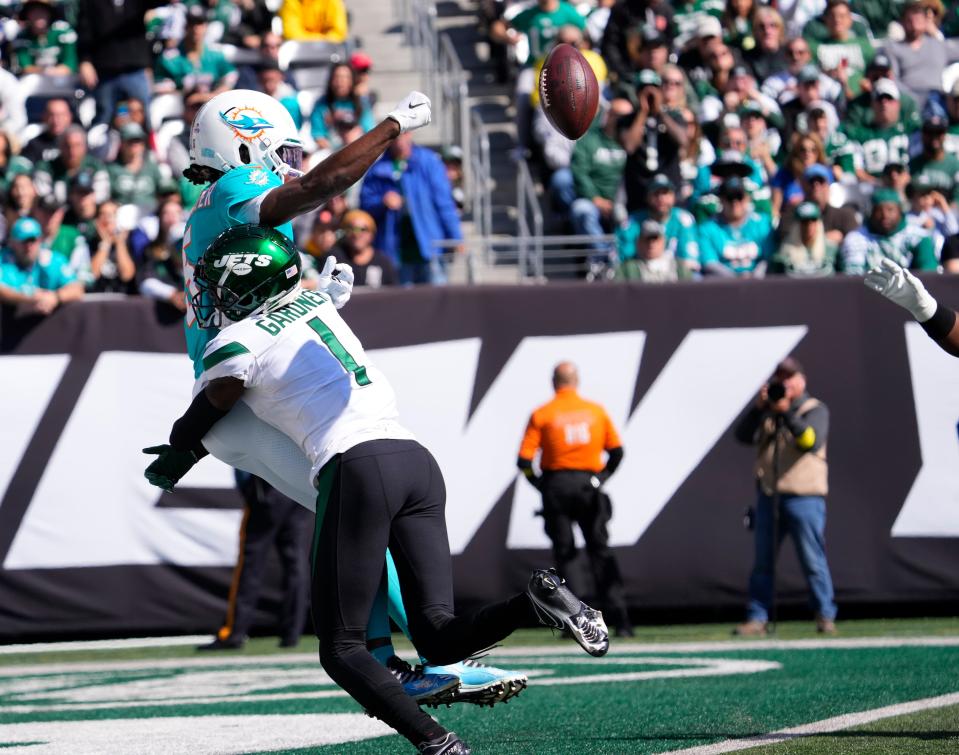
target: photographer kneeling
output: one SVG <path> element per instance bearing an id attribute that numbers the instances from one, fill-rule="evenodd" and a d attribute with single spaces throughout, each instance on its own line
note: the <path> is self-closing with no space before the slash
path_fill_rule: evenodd
<path id="1" fill-rule="evenodd" d="M 836 609 L 831 578 L 825 552 L 825 500 L 828 472 L 826 453 L 829 413 L 825 404 L 809 396 L 804 373 L 798 361 L 788 356 L 777 367 L 770 381 L 763 386 L 755 403 L 736 426 L 735 436 L 740 442 L 759 447 L 755 469 L 758 492 L 754 521 L 755 537 L 755 561 L 749 584 L 749 599 L 746 622 L 736 627 L 734 634 L 745 636 L 765 636 L 774 589 L 775 560 L 779 543 L 787 533 L 791 535 L 810 590 L 817 631 L 834 635 Z M 778 523 L 773 509 L 778 500 Z"/>

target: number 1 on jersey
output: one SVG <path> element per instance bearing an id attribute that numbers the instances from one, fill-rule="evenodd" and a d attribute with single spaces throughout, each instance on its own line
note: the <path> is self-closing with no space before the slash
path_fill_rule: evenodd
<path id="1" fill-rule="evenodd" d="M 357 384 L 361 386 L 370 385 L 371 381 L 367 374 L 365 367 L 357 364 L 355 360 L 325 323 L 316 316 L 307 322 L 307 323 L 320 337 L 331 353 L 347 371 L 353 373 Z"/>

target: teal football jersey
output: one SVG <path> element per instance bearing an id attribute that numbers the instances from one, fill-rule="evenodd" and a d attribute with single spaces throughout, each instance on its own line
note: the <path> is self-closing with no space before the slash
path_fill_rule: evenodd
<path id="1" fill-rule="evenodd" d="M 210 245 L 224 230 L 250 221 L 239 216 L 241 205 L 282 184 L 282 178 L 259 166 L 243 166 L 229 171 L 201 193 L 187 223 L 183 239 L 184 282 L 188 304 L 197 291 L 194 282 L 194 267 Z M 185 321 L 185 329 L 187 350 L 194 363 L 195 377 L 203 372 L 202 358 L 206 345 L 220 332 L 215 328 L 202 329 L 198 326 L 192 307 L 188 306 Z M 276 228 L 292 240 L 293 236 L 292 222 Z"/>

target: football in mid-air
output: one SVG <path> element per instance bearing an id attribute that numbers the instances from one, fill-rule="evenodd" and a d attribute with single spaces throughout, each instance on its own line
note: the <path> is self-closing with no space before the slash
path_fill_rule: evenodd
<path id="1" fill-rule="evenodd" d="M 571 140 L 578 139 L 587 131 L 597 112 L 599 100 L 599 86 L 593 70 L 582 54 L 573 45 L 562 43 L 554 46 L 545 59 L 539 79 L 539 94 L 544 113 L 554 128 Z"/>

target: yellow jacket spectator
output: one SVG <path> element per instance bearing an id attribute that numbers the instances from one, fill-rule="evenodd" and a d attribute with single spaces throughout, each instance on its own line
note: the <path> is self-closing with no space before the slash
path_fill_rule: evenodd
<path id="1" fill-rule="evenodd" d="M 345 42 L 348 34 L 346 9 L 342 0 L 284 0 L 279 14 L 283 24 L 283 31 L 286 39 L 304 41 L 325 41 L 335 43 Z"/>

